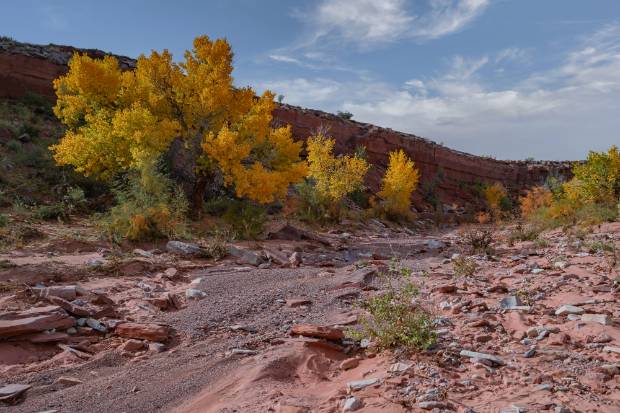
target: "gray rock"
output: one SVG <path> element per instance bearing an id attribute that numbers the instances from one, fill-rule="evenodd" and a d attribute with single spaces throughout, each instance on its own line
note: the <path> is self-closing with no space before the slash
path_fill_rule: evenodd
<path id="1" fill-rule="evenodd" d="M 254 266 L 258 266 L 262 263 L 263 259 L 260 255 L 253 251 L 246 249 L 237 247 L 231 244 L 228 248 L 228 253 L 237 259 L 236 261 L 240 264 L 245 264 Z"/>
<path id="2" fill-rule="evenodd" d="M 362 404 L 361 400 L 353 396 L 346 398 L 343 404 L 343 408 L 342 411 L 344 412 L 348 412 L 355 411 L 361 408 Z"/>
<path id="3" fill-rule="evenodd" d="M 620 347 L 612 346 L 605 346 L 603 349 L 603 351 L 608 352 L 617 353 L 615 354 L 620 354 Z"/>
<path id="4" fill-rule="evenodd" d="M 97 320 L 92 318 L 88 318 L 87 320 L 86 318 L 86 325 L 94 330 L 95 330 L 102 333 L 106 333 L 108 330 L 106 326 Z"/>
<path id="5" fill-rule="evenodd" d="M 9 384 L 0 388 L 0 401 L 6 401 L 18 398 L 31 387 L 30 385 L 20 384 Z"/>
<path id="6" fill-rule="evenodd" d="M 426 243 L 426 247 L 431 250 L 440 249 L 442 249 L 446 247 L 446 245 L 444 242 L 437 240 L 428 240 Z"/>
<path id="7" fill-rule="evenodd" d="M 612 324 L 612 320 L 610 316 L 606 314 L 582 314 L 581 317 L 581 321 L 586 322 L 595 322 L 604 325 L 608 325 Z"/>
<path id="8" fill-rule="evenodd" d="M 460 352 L 460 356 L 463 356 L 471 358 L 475 358 L 483 360 L 488 360 L 500 366 L 505 365 L 505 362 L 497 357 L 493 355 L 484 353 L 475 352 L 467 350 L 463 350 Z"/>
<path id="9" fill-rule="evenodd" d="M 171 253 L 179 255 L 186 256 L 203 257 L 208 255 L 201 247 L 196 244 L 177 241 L 172 240 L 168 242 L 166 246 L 166 250 Z"/>
<path id="10" fill-rule="evenodd" d="M 451 405 L 445 402 L 439 401 L 424 401 L 418 403 L 418 407 L 425 410 L 442 409 L 450 409 Z"/>
<path id="11" fill-rule="evenodd" d="M 186 290 L 185 294 L 187 299 L 191 299 L 198 300 L 205 298 L 207 294 L 203 291 L 191 288 L 190 288 Z"/>
<path id="12" fill-rule="evenodd" d="M 523 304 L 520 298 L 516 296 L 506 296 L 500 300 L 500 308 L 507 309 L 511 309 L 515 307 L 519 307 L 524 305 Z"/>
<path id="13" fill-rule="evenodd" d="M 149 351 L 155 353 L 159 353 L 164 352 L 166 348 L 164 344 L 155 342 L 151 342 L 150 344 L 149 342 L 148 349 Z"/>
<path id="14" fill-rule="evenodd" d="M 371 378 L 373 379 L 368 379 L 364 380 L 354 381 L 347 383 L 347 386 L 350 391 L 354 391 L 363 389 L 369 386 L 373 386 L 380 383 L 382 379 L 376 378 Z"/>
<path id="15" fill-rule="evenodd" d="M 532 348 L 523 353 L 525 358 L 530 358 L 536 355 L 536 349 Z"/>
<path id="16" fill-rule="evenodd" d="M 572 314 L 582 314 L 586 311 L 583 308 L 572 305 L 562 305 L 555 311 L 555 315 L 559 316 L 563 315 Z"/>

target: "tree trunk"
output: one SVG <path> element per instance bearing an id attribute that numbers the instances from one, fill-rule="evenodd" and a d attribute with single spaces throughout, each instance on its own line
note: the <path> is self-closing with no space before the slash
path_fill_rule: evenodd
<path id="1" fill-rule="evenodd" d="M 201 174 L 196 177 L 197 178 L 192 190 L 190 204 L 191 211 L 190 212 L 190 216 L 194 219 L 200 219 L 202 215 L 204 199 L 206 193 L 207 187 L 209 181 L 209 177 Z"/>

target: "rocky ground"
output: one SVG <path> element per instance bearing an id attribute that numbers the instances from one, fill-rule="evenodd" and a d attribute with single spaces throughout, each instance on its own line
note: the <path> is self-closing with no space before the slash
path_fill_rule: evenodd
<path id="1" fill-rule="evenodd" d="M 371 222 L 368 226 L 319 234 L 288 226 L 273 231 L 269 240 L 232 246 L 229 257 L 218 262 L 200 257 L 202 251 L 194 245 L 175 243 L 119 249 L 83 235 L 87 228 L 70 228 L 70 234 L 81 233 L 79 240 L 45 227 L 48 239 L 0 256 L 0 411 L 19 412 L 301 412 L 609 412 L 620 412 L 620 275 L 612 247 L 620 249 L 620 223 L 606 224 L 576 238 L 558 230 L 543 234 L 544 241 L 508 242 L 508 229 L 494 229 L 492 254 L 473 255 L 460 227 L 440 232 L 419 233 Z M 378 276 L 395 256 L 411 270 L 421 292 L 419 300 L 432 310 L 438 341 L 434 348 L 411 355 L 399 350 L 379 353 L 371 346 L 345 338 L 343 332 L 358 322 L 358 300 L 379 293 L 382 287 Z M 472 275 L 455 274 L 455 262 L 465 257 L 477 267 Z"/>

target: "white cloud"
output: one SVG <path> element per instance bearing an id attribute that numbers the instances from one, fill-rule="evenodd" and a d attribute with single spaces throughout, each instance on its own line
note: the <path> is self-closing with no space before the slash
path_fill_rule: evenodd
<path id="1" fill-rule="evenodd" d="M 490 3 L 490 0 L 430 0 L 430 12 L 422 16 L 417 20 L 414 28 L 411 34 L 416 37 L 432 39 L 438 38 L 453 33 L 460 31 L 476 18 L 481 15 Z"/>
<path id="2" fill-rule="evenodd" d="M 524 158 L 530 156 L 553 159 L 573 159 L 585 156 L 589 149 L 601 150 L 619 141 L 617 133 L 620 127 L 620 25 L 606 27 L 584 39 L 580 46 L 569 52 L 555 68 L 531 75 L 527 79 L 502 87 L 493 87 L 483 75 L 484 71 L 521 54 L 514 51 L 501 51 L 495 54 L 476 58 L 454 57 L 448 70 L 443 74 L 427 79 L 411 79 L 398 88 L 368 78 L 341 82 L 325 79 L 310 80 L 301 78 L 286 82 L 273 82 L 268 86 L 287 96 L 286 101 L 301 105 L 320 107 L 327 110 L 346 110 L 355 114 L 355 119 L 421 135 L 446 143 L 457 148 L 481 154 L 491 154 L 504 158 Z"/>
<path id="3" fill-rule="evenodd" d="M 355 44 L 364 48 L 405 38 L 418 39 L 434 39 L 456 32 L 464 28 L 484 11 L 491 0 L 427 0 L 419 3 L 403 0 L 323 0 L 314 10 L 299 16 L 310 28 L 311 36 L 301 47 L 323 46 L 320 41 L 334 41 L 341 46 L 342 41 Z M 423 6 L 420 13 L 414 13 L 417 5 Z"/>
<path id="4" fill-rule="evenodd" d="M 396 40 L 409 30 L 413 17 L 408 14 L 403 0 L 358 0 L 354 1 L 344 0 L 326 0 L 321 3 L 315 12 L 313 21 L 317 24 L 316 39 L 335 32 L 347 40 L 360 43 L 367 42 L 380 42 Z"/>
<path id="5" fill-rule="evenodd" d="M 272 60 L 279 62 L 298 64 L 302 63 L 297 59 L 289 56 L 284 55 L 272 54 L 268 57 Z"/>

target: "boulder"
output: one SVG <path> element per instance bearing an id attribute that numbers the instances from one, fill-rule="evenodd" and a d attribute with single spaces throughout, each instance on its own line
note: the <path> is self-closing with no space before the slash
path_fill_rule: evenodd
<path id="1" fill-rule="evenodd" d="M 200 257 L 205 257 L 208 255 L 205 250 L 196 244 L 172 240 L 168 242 L 166 246 L 166 250 L 171 253 L 183 256 Z"/>
<path id="2" fill-rule="evenodd" d="M 153 341 L 160 342 L 167 341 L 169 334 L 169 327 L 152 323 L 143 323 L 125 322 L 117 325 L 115 330 L 116 334 L 124 338 L 148 340 Z"/>
<path id="3" fill-rule="evenodd" d="M 3 314 L 0 320 L 0 337 L 12 337 L 54 329 L 66 329 L 75 326 L 75 319 L 67 314 L 67 312 L 58 306 L 49 306 L 45 307 L 37 307 L 27 311 Z"/>

